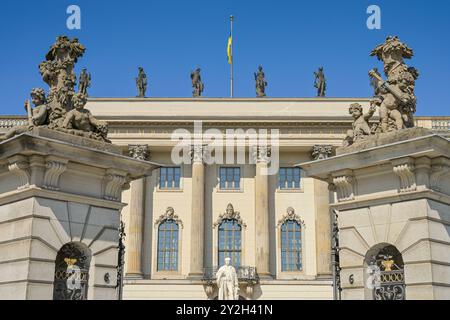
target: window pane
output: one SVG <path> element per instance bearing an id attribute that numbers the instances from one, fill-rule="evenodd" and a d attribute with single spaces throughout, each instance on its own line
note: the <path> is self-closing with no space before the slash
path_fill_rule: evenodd
<path id="1" fill-rule="evenodd" d="M 240 172 L 240 168 L 230 167 L 222 167 L 219 171 L 219 185 L 221 189 L 231 189 L 233 190 L 240 189 L 240 176 L 241 178 Z"/>
<path id="2" fill-rule="evenodd" d="M 158 271 L 176 271 L 178 268 L 178 227 L 177 223 L 173 220 L 167 220 L 160 224 L 158 231 L 158 240 L 157 265 Z"/>
<path id="3" fill-rule="evenodd" d="M 219 248 L 218 257 L 218 266 L 223 266 L 225 257 L 229 257 L 232 259 L 231 264 L 235 266 L 239 266 L 241 257 L 241 227 L 235 219 L 228 220 L 224 220 L 219 226 L 218 231 Z"/>
<path id="4" fill-rule="evenodd" d="M 297 222 L 293 220 L 289 220 L 284 223 L 281 227 L 281 267 L 282 271 L 297 271 L 301 270 L 301 226 Z"/>

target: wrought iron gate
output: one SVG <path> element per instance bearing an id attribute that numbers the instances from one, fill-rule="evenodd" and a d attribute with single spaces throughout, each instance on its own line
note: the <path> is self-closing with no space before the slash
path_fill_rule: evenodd
<path id="1" fill-rule="evenodd" d="M 376 284 L 373 289 L 373 296 L 374 300 L 405 300 L 405 288 L 404 269 L 398 265 L 392 260 L 392 256 L 383 256 L 381 260 L 375 261 L 377 270 L 375 274 L 377 278 L 376 280 Z"/>

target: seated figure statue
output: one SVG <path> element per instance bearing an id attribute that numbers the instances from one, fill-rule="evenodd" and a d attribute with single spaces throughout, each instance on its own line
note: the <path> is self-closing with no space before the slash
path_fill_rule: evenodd
<path id="1" fill-rule="evenodd" d="M 49 108 L 46 100 L 45 91 L 41 88 L 33 88 L 30 94 L 32 102 L 35 106 L 32 110 L 32 114 L 31 121 L 28 125 L 14 127 L 10 130 L 2 137 L 0 138 L 5 140 L 11 138 L 16 135 L 23 133 L 29 130 L 35 126 L 42 126 L 48 124 L 48 120 Z"/>
<path id="2" fill-rule="evenodd" d="M 348 131 L 345 139 L 344 140 L 344 147 L 347 146 L 352 145 L 353 143 L 363 139 L 367 136 L 371 135 L 372 131 L 368 122 L 375 112 L 377 108 L 372 104 L 369 110 L 365 115 L 361 105 L 357 103 L 350 105 L 349 112 L 352 116 L 354 120 L 352 125 L 353 129 Z"/>
<path id="3" fill-rule="evenodd" d="M 90 111 L 84 108 L 87 102 L 87 96 L 81 93 L 75 93 L 72 98 L 73 109 L 66 113 L 63 120 L 62 125 L 61 131 L 65 131 L 69 133 L 93 139 L 109 142 L 107 138 L 108 129 L 106 123 L 98 120 L 92 115 Z"/>

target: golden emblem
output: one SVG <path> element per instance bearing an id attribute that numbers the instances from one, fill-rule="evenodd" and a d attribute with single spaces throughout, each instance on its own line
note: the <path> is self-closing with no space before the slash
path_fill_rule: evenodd
<path id="1" fill-rule="evenodd" d="M 64 262 L 66 262 L 67 265 L 70 266 L 74 265 L 77 261 L 77 259 L 74 259 L 66 258 L 65 257 Z"/>
<path id="2" fill-rule="evenodd" d="M 386 271 L 392 271 L 392 267 L 394 264 L 394 260 L 392 260 L 392 256 L 387 256 L 386 255 L 385 260 L 381 261 L 381 265 L 383 266 L 385 272 Z"/>

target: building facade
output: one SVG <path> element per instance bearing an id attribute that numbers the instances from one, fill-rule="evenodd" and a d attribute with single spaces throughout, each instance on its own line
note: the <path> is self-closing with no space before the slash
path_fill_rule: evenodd
<path id="1" fill-rule="evenodd" d="M 89 101 L 87 107 L 98 119 L 106 120 L 109 125 L 109 138 L 115 144 L 122 146 L 123 152 L 139 159 L 148 159 L 162 166 L 153 175 L 131 183 L 130 188 L 123 195 L 123 202 L 128 203 L 121 213 L 126 229 L 125 278 L 123 292 L 123 299 L 214 299 L 218 296 L 213 274 L 223 263 L 225 257 L 230 257 L 238 271 L 241 299 L 332 299 L 331 220 L 329 205 L 333 192 L 329 191 L 327 183 L 311 178 L 307 178 L 296 164 L 332 155 L 336 147 L 340 146 L 352 121 L 347 109 L 353 103 L 360 103 L 366 111 L 370 100 L 353 98 L 266 98 L 262 99 L 180 98 L 126 98 L 122 99 L 96 98 Z M 226 139 L 227 130 L 249 134 L 266 130 L 270 134 L 278 130 L 276 140 L 269 140 L 267 145 L 254 148 L 249 138 L 240 141 L 231 149 L 245 151 L 245 162 L 234 157 L 229 159 L 224 150 L 221 163 L 211 163 L 208 158 L 215 143 L 203 141 L 196 145 L 193 139 L 189 160 L 183 164 L 174 163 L 173 149 L 180 143 L 174 137 L 174 132 L 195 133 L 195 128 L 200 125 L 202 134 L 209 130 Z M 416 117 L 416 126 L 428 128 L 447 136 L 450 132 L 450 117 Z M 19 117 L 3 117 L 0 122 L 2 132 L 26 119 Z M 265 175 L 262 169 L 277 166 L 275 174 Z"/>

